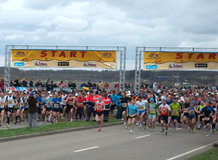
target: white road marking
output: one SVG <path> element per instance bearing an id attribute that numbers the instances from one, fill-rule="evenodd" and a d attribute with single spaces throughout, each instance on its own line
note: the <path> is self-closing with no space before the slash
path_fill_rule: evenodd
<path id="1" fill-rule="evenodd" d="M 135 137 L 135 139 L 138 139 L 148 137 L 152 135 L 150 134 L 146 135 L 140 136 L 139 137 Z"/>
<path id="2" fill-rule="evenodd" d="M 178 158 L 189 154 L 199 150 L 203 149 L 212 145 L 217 142 L 213 142 L 213 143 L 208 144 L 200 147 L 192 150 L 179 155 L 175 156 L 171 158 L 165 160 L 173 160 Z"/>
<path id="3" fill-rule="evenodd" d="M 78 150 L 73 151 L 75 152 L 75 153 L 84 151 L 94 149 L 99 148 L 99 146 L 95 146 L 91 147 Z"/>

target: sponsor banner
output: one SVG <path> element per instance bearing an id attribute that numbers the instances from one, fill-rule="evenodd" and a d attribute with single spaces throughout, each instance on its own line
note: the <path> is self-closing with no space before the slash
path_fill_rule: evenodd
<path id="1" fill-rule="evenodd" d="M 218 69 L 218 53 L 213 53 L 191 52 L 144 52 L 144 70 L 149 69 L 155 69 L 155 68 L 150 67 L 152 68 L 146 67 L 149 66 L 157 65 L 156 69 L 200 69 L 198 68 L 211 69 Z"/>
<path id="2" fill-rule="evenodd" d="M 207 68 L 208 65 L 204 63 L 196 63 L 195 66 L 197 68 Z"/>
<path id="3" fill-rule="evenodd" d="M 169 68 L 183 68 L 183 64 L 171 64 L 170 63 Z"/>
<path id="4" fill-rule="evenodd" d="M 33 67 L 37 66 L 44 67 L 70 67 L 74 68 L 79 67 L 92 67 L 110 69 L 116 69 L 116 51 L 86 51 L 64 50 L 12 50 L 12 67 Z M 87 65 L 84 64 L 87 63 Z"/>
<path id="5" fill-rule="evenodd" d="M 146 69 L 157 69 L 157 65 L 146 65 Z"/>

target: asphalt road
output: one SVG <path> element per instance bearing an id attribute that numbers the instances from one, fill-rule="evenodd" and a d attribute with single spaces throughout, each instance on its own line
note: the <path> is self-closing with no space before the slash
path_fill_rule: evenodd
<path id="1" fill-rule="evenodd" d="M 137 159 L 146 160 L 173 160 L 184 159 L 192 155 L 207 149 L 211 146 L 210 144 L 218 140 L 218 132 L 209 137 L 206 137 L 206 133 L 202 131 L 197 131 L 196 133 L 192 134 L 185 130 L 181 129 L 174 133 L 173 134 L 170 130 L 167 136 L 164 135 L 159 132 L 159 127 L 153 130 L 149 129 L 140 129 L 136 127 L 132 135 L 129 134 L 129 130 L 124 128 L 122 125 L 103 128 L 102 132 L 98 133 L 97 129 L 93 129 L 73 132 L 47 136 L 38 137 L 27 139 L 13 141 L 0 143 L 0 160 L 72 160 L 139 160 Z M 187 152 L 191 152 L 188 155 Z"/>

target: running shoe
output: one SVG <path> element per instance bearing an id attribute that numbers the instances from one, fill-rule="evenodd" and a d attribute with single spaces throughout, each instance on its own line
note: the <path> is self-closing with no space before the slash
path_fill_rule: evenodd
<path id="1" fill-rule="evenodd" d="M 132 134 L 133 132 L 132 128 L 129 133 Z"/>
<path id="2" fill-rule="evenodd" d="M 165 135 L 169 134 L 167 133 L 169 132 L 165 131 Z"/>
<path id="3" fill-rule="evenodd" d="M 99 128 L 98 131 L 99 132 L 103 131 Z"/>
<path id="4" fill-rule="evenodd" d="M 164 129 L 162 127 L 160 130 L 161 133 L 164 133 Z"/>
<path id="5" fill-rule="evenodd" d="M 210 136 L 209 132 L 206 136 L 208 136 L 206 137 Z"/>
<path id="6" fill-rule="evenodd" d="M 139 126 L 140 130 L 142 127 L 142 125 L 140 123 Z"/>
<path id="7" fill-rule="evenodd" d="M 7 128 L 11 127 L 10 126 L 10 124 L 7 124 Z"/>

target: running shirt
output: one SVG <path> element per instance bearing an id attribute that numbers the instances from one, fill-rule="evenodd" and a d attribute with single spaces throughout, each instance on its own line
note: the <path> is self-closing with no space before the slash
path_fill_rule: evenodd
<path id="1" fill-rule="evenodd" d="M 105 104 L 105 110 L 109 110 L 109 104 L 111 103 L 111 99 L 108 97 L 104 98 L 106 97 L 103 97 L 102 100 Z"/>
<path id="2" fill-rule="evenodd" d="M 137 101 L 136 104 L 140 112 L 141 111 L 145 111 L 145 107 L 148 102 L 146 101 L 148 100 L 144 100 L 140 101 Z"/>
<path id="3" fill-rule="evenodd" d="M 139 112 L 139 107 L 138 109 L 137 105 L 128 104 L 130 105 L 127 106 L 128 114 L 131 115 L 129 116 L 134 115 L 138 112 Z"/>
<path id="4" fill-rule="evenodd" d="M 208 106 L 206 107 L 204 107 L 201 112 L 202 114 L 203 112 L 205 117 L 210 117 L 211 112 L 212 113 L 215 113 L 215 111 L 212 107 Z"/>
<path id="5" fill-rule="evenodd" d="M 165 104 L 166 105 L 161 104 L 159 107 L 160 110 L 160 114 L 164 116 L 166 116 L 170 113 L 168 112 L 171 111 L 171 107 L 170 109 L 169 105 Z"/>
<path id="6" fill-rule="evenodd" d="M 82 108 L 83 107 L 83 103 L 85 100 L 85 98 L 83 97 L 77 97 L 77 107 Z"/>
<path id="7" fill-rule="evenodd" d="M 49 97 L 47 97 L 46 102 L 46 103 L 48 107 L 49 108 L 53 108 L 53 105 L 50 103 L 52 103 L 52 99 Z"/>
<path id="8" fill-rule="evenodd" d="M 21 97 L 20 109 L 21 109 L 25 108 L 25 104 L 26 100 L 25 102 L 25 97 Z"/>
<path id="9" fill-rule="evenodd" d="M 197 107 L 197 111 L 200 111 L 201 112 L 206 105 L 200 105 Z"/>
<path id="10" fill-rule="evenodd" d="M 189 116 L 195 116 L 195 112 L 194 105 L 193 107 L 189 107 L 188 109 L 189 113 Z"/>
<path id="11" fill-rule="evenodd" d="M 41 109 L 45 109 L 46 107 L 46 98 L 45 98 L 41 100 L 43 101 L 42 102 Z"/>
<path id="12" fill-rule="evenodd" d="M 177 102 L 178 103 L 173 103 L 170 105 L 171 111 L 171 116 L 178 116 L 179 117 L 180 108 L 180 104 Z"/>
<path id="13" fill-rule="evenodd" d="M 75 98 L 73 97 L 68 97 L 67 102 L 67 103 L 69 106 L 73 106 L 75 103 Z"/>
<path id="14" fill-rule="evenodd" d="M 8 96 L 7 98 L 8 104 L 8 108 L 13 108 L 15 103 L 14 104 L 14 100 L 13 96 Z"/>
<path id="15" fill-rule="evenodd" d="M 128 104 L 128 101 L 131 100 L 127 97 L 121 97 L 120 100 L 120 102 L 123 108 L 127 108 Z"/>
<path id="16" fill-rule="evenodd" d="M 96 104 L 95 108 L 96 106 L 95 111 L 97 112 L 101 112 L 105 109 L 103 108 L 104 102 L 103 101 L 99 102 L 98 100 L 96 103 Z"/>
<path id="17" fill-rule="evenodd" d="M 116 99 L 117 95 L 115 94 L 110 95 L 109 97 L 111 100 L 112 105 L 114 105 L 116 103 Z"/>
<path id="18" fill-rule="evenodd" d="M 67 95 L 61 95 L 62 102 L 60 103 L 65 106 L 66 104 L 65 99 L 66 101 Z"/>
<path id="19" fill-rule="evenodd" d="M 149 108 L 149 115 L 157 115 L 157 110 L 158 108 L 156 103 L 149 103 L 147 107 L 148 110 Z"/>
<path id="20" fill-rule="evenodd" d="M 5 98 L 1 98 L 0 96 L 0 108 L 3 109 L 4 109 L 5 105 Z"/>
<path id="21" fill-rule="evenodd" d="M 42 98 L 39 96 L 37 98 L 38 104 L 38 108 L 41 109 Z"/>
<path id="22" fill-rule="evenodd" d="M 53 106 L 54 109 L 60 109 L 61 107 L 60 105 L 61 99 L 60 97 L 55 98 L 57 97 L 53 97 L 52 102 L 54 103 Z M 59 103 L 58 104 L 58 102 L 59 102 Z"/>

